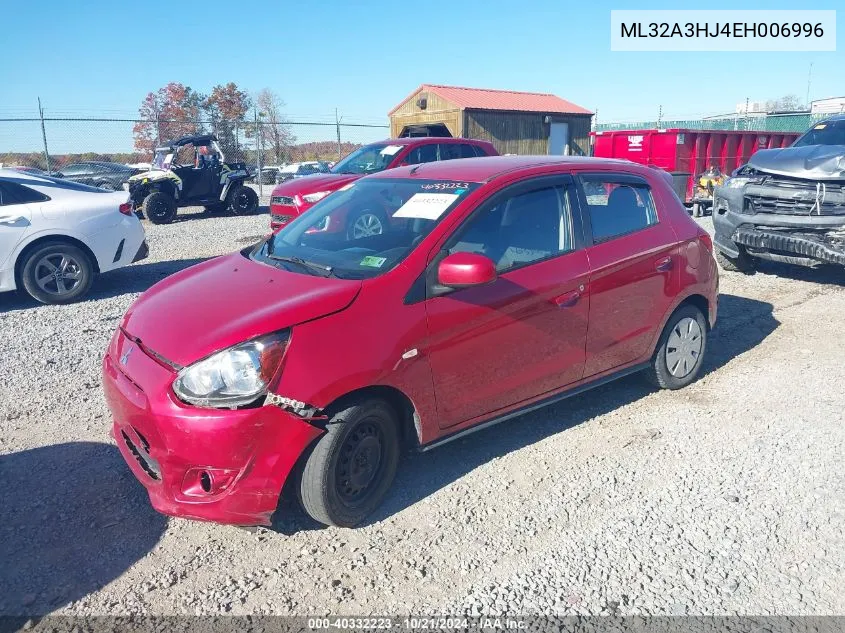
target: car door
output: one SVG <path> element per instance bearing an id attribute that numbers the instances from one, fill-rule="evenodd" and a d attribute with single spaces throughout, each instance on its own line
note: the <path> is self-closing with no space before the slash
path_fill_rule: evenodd
<path id="1" fill-rule="evenodd" d="M 591 244 L 587 249 L 591 269 L 590 282 L 590 325 L 587 335 L 585 377 L 593 376 L 644 359 L 660 325 L 677 292 L 679 262 L 674 252 L 677 238 L 668 221 L 661 217 L 647 179 L 636 175 L 610 172 L 580 175 L 576 180 Z"/>
<path id="2" fill-rule="evenodd" d="M 0 181 L 0 269 L 4 269 L 9 263 L 10 256 L 17 246 L 30 231 L 33 214 L 33 210 L 38 208 L 38 203 L 47 197 L 31 189 L 12 183 Z"/>
<path id="3" fill-rule="evenodd" d="M 578 236 L 581 232 L 578 214 L 573 212 L 575 196 L 569 175 L 531 179 L 509 187 L 482 203 L 438 250 L 429 267 L 429 295 L 426 305 L 429 339 L 426 347 L 433 376 L 440 425 L 444 428 L 481 416 L 577 381 L 582 377 L 589 302 L 586 287 L 590 267 Z M 497 280 L 489 285 L 448 291 L 437 296 L 436 271 L 440 259 L 453 252 L 476 252 L 494 259 L 499 274 Z"/>

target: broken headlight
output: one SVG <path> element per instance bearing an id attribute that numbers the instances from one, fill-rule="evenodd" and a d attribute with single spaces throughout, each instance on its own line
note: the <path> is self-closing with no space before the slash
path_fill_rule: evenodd
<path id="1" fill-rule="evenodd" d="M 173 389 L 177 396 L 186 403 L 209 408 L 234 408 L 251 404 L 266 394 L 270 381 L 279 367 L 289 336 L 289 331 L 283 331 L 242 343 L 216 353 L 181 370 L 173 384 Z"/>
<path id="2" fill-rule="evenodd" d="M 747 184 L 756 183 L 760 182 L 760 178 L 755 177 L 743 176 L 736 176 L 727 179 L 722 185 L 723 187 L 734 189 L 743 187 Z"/>

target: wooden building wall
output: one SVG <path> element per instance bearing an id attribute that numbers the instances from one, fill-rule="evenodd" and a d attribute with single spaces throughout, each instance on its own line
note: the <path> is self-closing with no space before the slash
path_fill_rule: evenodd
<path id="1" fill-rule="evenodd" d="M 546 115 L 541 113 L 527 113 L 496 111 L 469 110 L 465 112 L 464 137 L 490 140 L 501 154 L 544 155 L 548 153 L 548 139 L 550 131 L 550 124 L 544 122 Z M 590 116 L 566 115 L 553 115 L 553 121 L 569 123 L 569 143 L 571 155 L 589 155 Z"/>
<path id="2" fill-rule="evenodd" d="M 454 137 L 461 137 L 463 133 L 463 119 L 461 109 L 456 105 L 431 92 L 421 91 L 416 93 L 399 107 L 390 117 L 391 137 L 397 138 L 406 125 L 416 125 L 430 123 L 443 123 Z M 427 98 L 426 110 L 420 110 L 416 103 L 421 94 L 425 94 Z"/>

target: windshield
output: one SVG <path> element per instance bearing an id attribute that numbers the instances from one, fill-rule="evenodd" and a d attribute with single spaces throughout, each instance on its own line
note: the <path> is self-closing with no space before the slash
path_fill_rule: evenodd
<path id="1" fill-rule="evenodd" d="M 153 169 L 166 170 L 170 168 L 173 158 L 173 154 L 171 149 L 158 149 L 155 154 L 152 165 Z"/>
<path id="2" fill-rule="evenodd" d="M 386 169 L 397 153 L 403 149 L 403 145 L 393 145 L 386 143 L 365 146 L 356 150 L 337 163 L 331 170 L 332 173 L 347 174 L 365 174 L 372 173 Z"/>
<path id="3" fill-rule="evenodd" d="M 845 119 L 821 122 L 817 124 L 797 140 L 792 146 L 796 147 L 818 145 L 845 145 Z"/>
<path id="4" fill-rule="evenodd" d="M 253 254 L 254 258 L 295 272 L 352 279 L 370 278 L 386 272 L 402 261 L 467 194 L 479 185 L 474 183 L 409 179 L 365 179 L 349 185 L 325 198 L 269 239 Z"/>

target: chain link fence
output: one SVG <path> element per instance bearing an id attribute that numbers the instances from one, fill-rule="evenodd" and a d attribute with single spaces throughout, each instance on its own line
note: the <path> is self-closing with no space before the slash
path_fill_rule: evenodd
<path id="1" fill-rule="evenodd" d="M 389 125 L 312 121 L 288 121 L 284 122 L 207 120 L 185 121 L 128 119 L 34 117 L 30 118 L 0 118 L 0 166 L 21 166 L 56 172 L 73 163 L 88 161 L 103 161 L 142 166 L 150 163 L 155 148 L 183 135 L 199 133 L 212 133 L 217 136 L 227 160 L 244 162 L 257 172 L 259 168 L 278 167 L 294 162 L 311 161 L 335 161 L 361 146 L 388 137 Z"/>
<path id="2" fill-rule="evenodd" d="M 814 124 L 830 116 L 829 114 L 792 113 L 776 114 L 757 112 L 751 112 L 698 118 L 680 119 L 664 119 L 660 117 L 656 119 L 643 121 L 601 122 L 594 120 L 594 131 L 654 129 L 672 129 L 676 128 L 720 131 L 752 131 L 780 133 L 794 132 L 799 133 L 806 131 Z"/>

